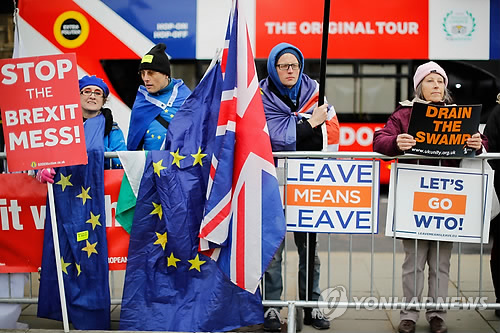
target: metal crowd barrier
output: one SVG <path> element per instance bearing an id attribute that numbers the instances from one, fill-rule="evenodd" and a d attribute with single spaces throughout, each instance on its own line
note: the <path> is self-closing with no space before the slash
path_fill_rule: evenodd
<path id="1" fill-rule="evenodd" d="M 396 291 L 396 281 L 401 280 L 401 275 L 396 274 L 396 267 L 400 267 L 402 263 L 397 261 L 397 250 L 399 242 L 396 237 L 392 237 L 392 260 L 391 267 L 392 273 L 390 293 L 386 295 L 376 295 L 374 284 L 376 279 L 375 274 L 375 256 L 388 251 L 375 251 L 375 241 L 377 236 L 372 229 L 370 237 L 370 251 L 358 251 L 369 258 L 369 269 L 370 273 L 363 290 L 368 292 L 368 296 L 364 295 L 353 295 L 353 261 L 354 253 L 353 246 L 357 235 L 349 234 L 324 234 L 317 242 L 327 241 L 326 262 L 321 262 L 321 276 L 326 272 L 326 283 L 319 282 L 321 291 L 334 286 L 332 275 L 332 271 L 347 271 L 347 301 L 335 302 L 335 307 L 347 309 L 360 308 L 359 297 L 376 297 L 380 300 L 375 309 L 390 309 L 394 310 L 403 308 L 414 309 L 444 309 L 457 310 L 500 309 L 500 303 L 491 302 L 474 304 L 458 302 L 399 302 L 401 291 Z M 298 299 L 298 293 L 297 278 L 292 279 L 286 278 L 290 269 L 287 256 L 291 253 L 296 253 L 295 245 L 288 249 L 288 241 L 286 236 L 282 270 L 283 282 L 283 292 L 280 300 L 269 300 L 263 291 L 263 305 L 267 307 L 282 307 L 288 309 L 287 321 L 289 333 L 300 331 L 302 326 L 301 308 L 331 307 L 331 303 L 327 301 L 308 301 Z M 296 158 L 335 159 L 371 159 L 374 166 L 377 159 L 386 160 L 394 160 L 395 158 L 372 152 L 281 152 L 273 154 L 275 158 L 285 160 Z M 456 297 L 462 299 L 467 291 L 462 288 L 462 260 L 464 243 L 456 243 L 456 253 L 452 252 L 450 278 L 456 286 Z M 483 285 L 484 275 L 483 258 L 485 254 L 482 236 L 480 244 L 466 245 L 479 251 L 479 270 L 477 280 L 477 288 L 474 292 L 476 297 L 482 297 L 485 293 Z M 348 259 L 348 267 L 341 267 L 332 262 L 333 258 L 336 254 L 332 247 L 335 238 L 342 238 L 344 242 L 347 236 L 348 242 L 348 248 L 338 252 L 347 253 Z M 29 292 L 27 297 L 19 298 L 11 297 L 10 282 L 9 286 L 9 297 L 0 298 L 0 303 L 21 304 L 37 304 L 38 298 L 33 296 L 33 274 L 29 274 Z M 484 153 L 474 158 L 481 160 L 483 173 L 488 159 L 500 159 L 500 153 Z M 438 158 L 409 154 L 398 156 L 396 161 L 410 159 L 454 159 L 443 157 Z M 116 295 L 115 290 L 121 287 L 111 285 L 111 305 L 121 305 L 121 295 Z M 289 296 L 288 288 L 293 288 L 294 283 L 297 291 L 295 296 Z M 105 153 L 106 158 L 118 157 L 117 152 Z M 456 265 L 456 278 L 451 277 L 451 268 Z M 111 270 L 110 283 L 115 283 L 115 272 Z M 386 220 L 383 215 L 380 219 L 380 226 Z M 5 153 L 0 153 L 0 160 L 5 159 Z M 308 299 L 307 288 L 306 289 L 306 299 Z M 284 183 L 285 189 L 287 184 L 285 179 Z M 486 276 L 490 271 L 486 269 Z M 378 228 L 380 234 L 382 228 Z"/>

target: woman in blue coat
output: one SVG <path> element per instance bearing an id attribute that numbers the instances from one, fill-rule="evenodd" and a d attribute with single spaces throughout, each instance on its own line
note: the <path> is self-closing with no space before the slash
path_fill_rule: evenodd
<path id="1" fill-rule="evenodd" d="M 95 76 L 84 76 L 79 81 L 82 114 L 84 121 L 102 114 L 105 118 L 104 143 L 105 152 L 120 151 L 126 151 L 127 149 L 123 133 L 116 122 L 114 122 L 111 110 L 103 107 L 109 94 L 109 88 L 103 80 Z M 114 169 L 122 167 L 119 158 L 114 158 L 110 160 L 105 160 L 105 169 Z"/>

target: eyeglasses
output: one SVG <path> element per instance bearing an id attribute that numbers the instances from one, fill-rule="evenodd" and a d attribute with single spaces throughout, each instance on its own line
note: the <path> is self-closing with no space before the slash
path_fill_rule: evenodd
<path id="1" fill-rule="evenodd" d="M 93 91 L 89 89 L 84 89 L 86 90 L 82 90 L 80 93 L 85 96 L 91 96 L 93 93 L 95 97 L 101 97 L 103 96 L 103 92 L 99 90 L 95 90 Z"/>
<path id="2" fill-rule="evenodd" d="M 291 63 L 289 64 L 277 64 L 276 66 L 279 70 L 283 71 L 287 71 L 291 66 L 292 70 L 298 70 L 300 67 L 299 63 Z"/>

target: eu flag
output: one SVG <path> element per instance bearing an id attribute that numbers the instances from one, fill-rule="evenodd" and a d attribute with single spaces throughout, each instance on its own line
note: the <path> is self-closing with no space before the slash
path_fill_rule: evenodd
<path id="1" fill-rule="evenodd" d="M 104 116 L 100 115 L 85 121 L 84 127 L 88 158 L 88 164 L 57 168 L 53 187 L 61 258 L 56 259 L 61 260 L 69 320 L 75 328 L 81 330 L 93 329 L 108 330 L 110 323 L 110 299 L 108 269 L 108 263 L 104 198 Z M 62 319 L 51 226 L 52 220 L 48 206 L 45 226 L 38 308 L 38 317 L 60 320 Z"/>
<path id="2" fill-rule="evenodd" d="M 218 63 L 206 75 L 173 119 L 169 131 L 166 151 L 152 151 L 147 157 L 146 165 L 139 192 L 131 234 L 120 321 L 120 330 L 198 331 L 225 331 L 262 322 L 263 318 L 261 299 L 259 292 L 252 294 L 234 285 L 220 270 L 214 261 L 198 252 L 199 241 L 198 234 L 202 218 L 214 139 L 220 102 L 222 75 Z"/>

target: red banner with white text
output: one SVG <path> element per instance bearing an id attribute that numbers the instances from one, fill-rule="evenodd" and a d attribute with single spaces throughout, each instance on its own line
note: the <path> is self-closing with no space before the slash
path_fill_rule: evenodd
<path id="1" fill-rule="evenodd" d="M 330 9 L 328 59 L 426 59 L 428 55 L 428 37 L 429 5 L 427 1 L 415 5 L 415 1 L 406 0 L 394 1 L 379 1 L 352 0 L 348 1 L 332 1 Z M 256 58 L 267 58 L 271 49 L 279 43 L 286 42 L 294 45 L 302 51 L 305 58 L 319 58 L 321 51 L 322 30 L 324 6 L 324 1 L 256 0 Z"/>
<path id="2" fill-rule="evenodd" d="M 0 273 L 36 272 L 41 263 L 43 244 L 47 189 L 46 184 L 41 184 L 29 175 L 22 173 L 20 174 L 0 174 L 0 263 Z M 129 235 L 119 224 L 115 219 L 116 204 L 123 175 L 123 170 L 106 170 L 104 176 L 105 190 L 106 221 L 108 244 L 108 261 L 110 270 L 124 270 L 126 266 L 129 240 Z"/>

